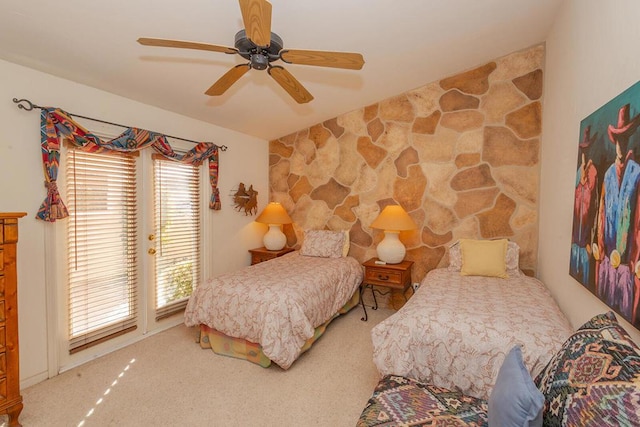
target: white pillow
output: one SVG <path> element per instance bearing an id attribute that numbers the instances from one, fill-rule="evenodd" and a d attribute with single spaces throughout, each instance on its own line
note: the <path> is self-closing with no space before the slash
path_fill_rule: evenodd
<path id="1" fill-rule="evenodd" d="M 345 245 L 345 233 L 342 231 L 320 230 L 307 230 L 305 233 L 303 242 L 300 251 L 300 255 L 309 256 L 331 258 L 338 258 L 343 257 L 343 253 Z"/>
<path id="2" fill-rule="evenodd" d="M 343 231 L 344 235 L 344 242 L 343 246 L 342 255 L 344 257 L 348 256 L 348 255 L 350 248 L 350 237 L 348 229 Z"/>
<path id="3" fill-rule="evenodd" d="M 519 246 L 517 243 L 509 241 L 507 245 L 506 260 L 506 270 L 511 273 L 519 271 Z M 449 248 L 449 262 L 448 271 L 457 272 L 461 271 L 462 265 L 462 255 L 459 240 Z"/>
<path id="4" fill-rule="evenodd" d="M 509 241 L 507 246 L 506 259 L 506 267 L 507 271 L 512 270 L 519 270 L 519 246 L 517 243 Z"/>

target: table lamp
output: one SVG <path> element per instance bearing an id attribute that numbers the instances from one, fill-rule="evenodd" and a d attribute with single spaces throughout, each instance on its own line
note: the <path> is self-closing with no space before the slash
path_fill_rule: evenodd
<path id="1" fill-rule="evenodd" d="M 256 219 L 255 221 L 258 222 L 268 224 L 269 228 L 263 239 L 263 243 L 266 249 L 271 250 L 279 250 L 285 247 L 286 241 L 286 237 L 281 228 L 281 224 L 288 224 L 293 222 L 282 205 L 277 202 L 270 202 Z"/>
<path id="2" fill-rule="evenodd" d="M 415 223 L 403 208 L 399 205 L 387 205 L 371 225 L 372 228 L 384 230 L 385 236 L 383 240 L 379 243 L 376 249 L 377 253 L 379 259 L 389 264 L 397 264 L 403 261 L 406 251 L 405 247 L 399 238 L 399 231 L 416 229 L 417 227 Z"/>

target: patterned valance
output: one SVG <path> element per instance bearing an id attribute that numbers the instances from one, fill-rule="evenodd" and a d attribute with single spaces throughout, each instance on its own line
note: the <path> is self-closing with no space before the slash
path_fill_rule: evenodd
<path id="1" fill-rule="evenodd" d="M 218 177 L 218 146 L 212 143 L 198 143 L 194 148 L 183 154 L 176 153 L 169 144 L 165 135 L 143 129 L 133 128 L 128 128 L 117 137 L 106 142 L 90 132 L 73 120 L 69 114 L 57 108 L 41 107 L 41 147 L 47 196 L 36 215 L 38 219 L 51 222 L 68 216 L 68 211 L 60 196 L 56 184 L 60 159 L 60 137 L 65 138 L 84 151 L 91 152 L 103 152 L 108 151 L 131 152 L 150 147 L 169 159 L 188 164 L 197 165 L 201 164 L 204 160 L 208 160 L 209 176 L 212 191 L 209 204 L 210 209 L 219 210 L 221 206 L 219 191 L 217 187 Z"/>

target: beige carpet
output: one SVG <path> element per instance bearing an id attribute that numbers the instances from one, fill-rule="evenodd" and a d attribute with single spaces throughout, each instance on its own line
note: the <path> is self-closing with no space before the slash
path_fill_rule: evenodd
<path id="1" fill-rule="evenodd" d="M 25 427 L 92 426 L 327 426 L 335 427 L 354 426 L 379 377 L 372 360 L 370 329 L 393 312 L 387 309 L 369 310 L 369 322 L 361 322 L 362 309 L 357 307 L 331 323 L 323 337 L 286 371 L 274 365 L 266 369 L 245 361 L 217 355 L 210 350 L 201 349 L 195 342 L 196 329 L 178 326 L 23 390 L 24 407 L 20 420 Z"/>

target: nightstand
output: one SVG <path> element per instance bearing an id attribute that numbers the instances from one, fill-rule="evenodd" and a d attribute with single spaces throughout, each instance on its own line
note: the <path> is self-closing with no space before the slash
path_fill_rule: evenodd
<path id="1" fill-rule="evenodd" d="M 264 247 L 253 249 L 248 250 L 251 254 L 251 266 L 274 258 L 279 257 L 293 251 L 295 249 L 286 247 L 280 250 L 269 250 Z"/>
<path id="2" fill-rule="evenodd" d="M 376 264 L 377 258 L 373 258 L 363 263 L 365 270 L 363 283 L 360 288 L 360 301 L 363 307 L 364 317 L 360 320 L 367 321 L 368 317 L 365 304 L 362 298 L 364 291 L 368 286 L 371 290 L 374 301 L 373 310 L 377 310 L 378 305 L 375 293 L 377 292 L 383 296 L 395 291 L 401 292 L 406 302 L 406 291 L 411 285 L 411 272 L 413 261 L 409 261 L 405 260 L 398 264 Z M 382 292 L 373 288 L 374 286 L 385 287 L 389 289 L 387 292 Z"/>

